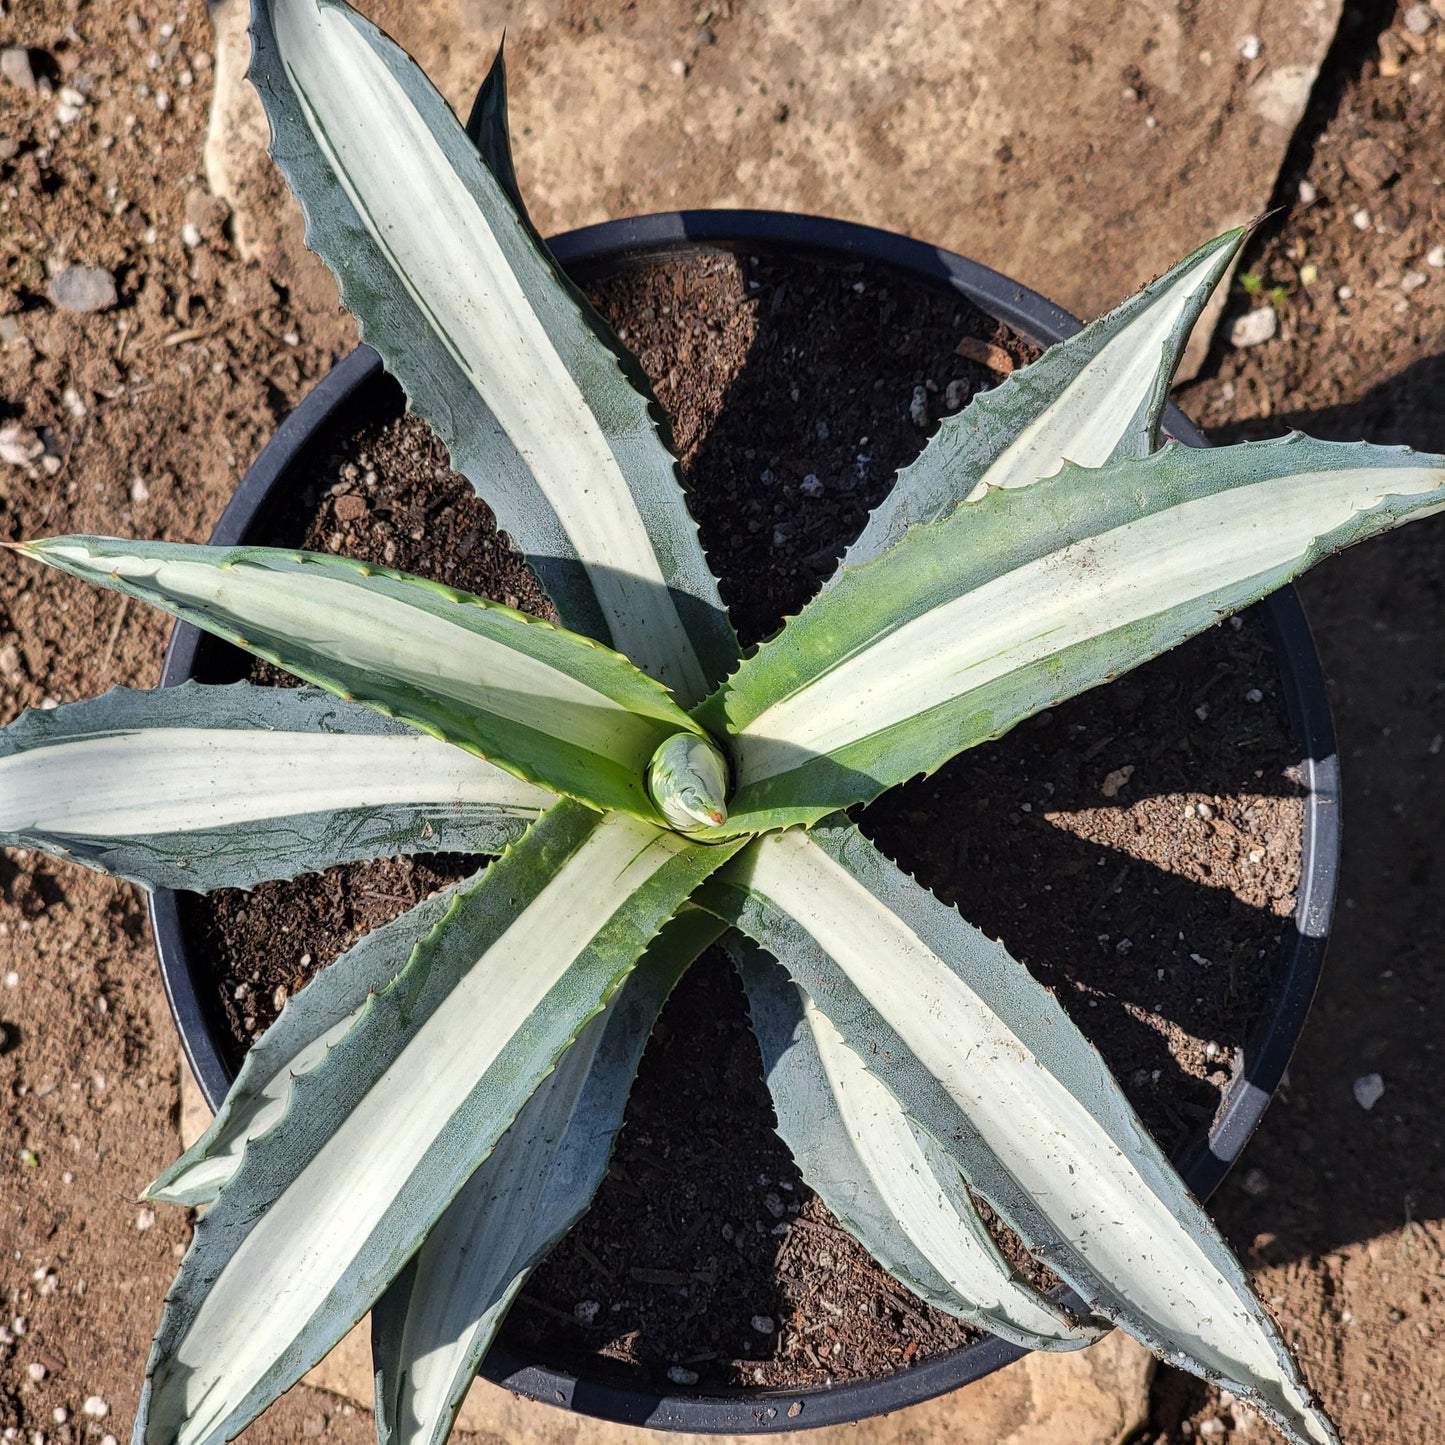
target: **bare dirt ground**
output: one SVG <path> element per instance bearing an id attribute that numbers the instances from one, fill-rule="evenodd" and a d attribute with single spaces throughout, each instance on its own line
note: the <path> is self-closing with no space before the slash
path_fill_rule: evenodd
<path id="1" fill-rule="evenodd" d="M 166 0 L 11 0 L 0 8 L 0 47 L 28 46 L 26 79 L 10 60 L 0 87 L 0 427 L 21 462 L 0 461 L 0 538 L 90 530 L 203 539 L 246 461 L 353 335 L 315 271 L 276 251 L 242 262 L 225 211 L 201 179 L 213 42 L 203 9 Z M 1330 561 L 1302 589 L 1333 689 L 1345 777 L 1346 858 L 1326 984 L 1284 1089 L 1216 1208 L 1352 1445 L 1427 1445 L 1445 1414 L 1445 1142 L 1437 1089 L 1445 999 L 1439 819 L 1445 812 L 1445 590 L 1438 563 L 1445 518 Z M 188 1231 L 180 1212 L 146 1210 L 133 1196 L 175 1148 L 176 1052 L 135 892 L 13 851 L 0 855 L 0 1081 L 7 1102 L 0 1176 L 0 1436 L 34 1442 L 126 1437 L 161 1299 Z M 1269 435 L 1290 427 L 1445 451 L 1445 249 L 1445 21 L 1424 7 L 1363 0 L 1346 17 L 1274 196 L 1280 208 L 1247 255 L 1231 314 L 1273 306 L 1275 339 L 1243 351 L 1221 340 L 1182 404 L 1219 438 Z M 0 557 L 0 716 L 156 676 L 166 628 L 156 616 L 29 570 Z M 1149 1445 L 1267 1435 L 1217 1396 L 1165 1370 L 1156 1380 Z M 331 1394 L 299 1389 L 247 1433 L 252 1442 L 371 1439 L 370 1419 Z M 118 288 L 114 304 L 92 314 L 67 311 L 50 298 L 56 275 L 70 265 L 104 268 Z M 1353 1085 L 1375 1073 L 1385 1091 L 1366 1111 Z"/>

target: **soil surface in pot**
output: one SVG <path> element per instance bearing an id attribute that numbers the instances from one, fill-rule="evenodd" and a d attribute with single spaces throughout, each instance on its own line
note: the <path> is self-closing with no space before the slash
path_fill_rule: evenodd
<path id="1" fill-rule="evenodd" d="M 1302 808 L 1278 680 L 1262 624 L 1246 617 L 1111 685 L 1051 711 L 875 804 L 860 821 L 887 853 L 1008 948 L 1053 989 L 1106 1058 L 1151 1130 L 1172 1151 L 1207 1126 L 1255 1023 L 1274 997 L 1297 879 Z M 878 1268 L 804 1185 L 777 1136 L 741 992 L 723 957 L 708 955 L 681 983 L 649 1044 L 611 1171 L 589 1214 L 532 1277 L 507 1323 L 504 1338 L 544 1362 L 663 1391 L 697 1377 L 704 1386 L 803 1388 L 905 1368 L 977 1338 L 966 1326 L 918 1302 Z M 630 273 L 593 288 L 595 300 L 637 353 L 670 419 L 703 538 L 741 636 L 756 642 L 804 603 L 937 421 L 1031 351 L 967 303 L 878 268 L 707 256 Z M 400 393 L 387 382 L 315 449 L 305 489 L 270 524 L 271 539 L 385 562 L 548 615 L 537 585 L 422 423 L 401 416 Z M 472 866 L 467 859 L 388 860 L 182 904 L 192 939 L 216 961 L 214 1005 L 240 1055 L 292 990 L 357 937 Z M 261 664 L 250 675 L 284 680 Z"/>

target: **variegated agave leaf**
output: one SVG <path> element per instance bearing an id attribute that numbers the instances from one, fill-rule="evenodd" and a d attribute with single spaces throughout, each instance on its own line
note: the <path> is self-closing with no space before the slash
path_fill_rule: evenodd
<path id="1" fill-rule="evenodd" d="M 37 848 L 150 887 L 203 891 L 289 877 L 356 860 L 420 851 L 498 852 L 554 800 L 553 795 L 484 761 L 372 711 L 318 691 L 190 684 L 151 692 L 117 689 L 98 699 L 27 714 L 0 732 L 0 843 Z"/>
<path id="2" fill-rule="evenodd" d="M 808 823 L 937 767 L 960 751 L 1005 732 L 1022 719 L 1134 667 L 1275 590 L 1328 553 L 1445 506 L 1445 459 L 1400 448 L 1322 442 L 1298 435 L 1200 452 L 1172 442 L 1151 456 L 1091 470 L 1070 466 L 1055 477 L 961 506 L 943 521 L 915 528 L 874 561 L 851 570 L 759 650 L 694 714 L 713 735 L 729 738 L 736 788 L 724 834 Z"/>
<path id="3" fill-rule="evenodd" d="M 458 894 L 477 885 L 480 874 L 441 891 L 369 933 L 315 975 L 299 992 L 289 997 L 274 1023 L 252 1044 L 216 1116 L 201 1137 L 144 1191 L 150 1200 L 195 1207 L 212 1203 L 238 1168 L 247 1143 L 267 1133 L 285 1117 L 294 1082 L 317 1067 L 360 1016 L 370 996 L 390 985 L 417 947 L 446 918 Z"/>
<path id="4" fill-rule="evenodd" d="M 822 1012 L 777 963 L 752 941 L 730 932 L 725 944 L 742 977 L 778 1119 L 778 1130 L 808 1184 L 877 1261 L 920 1298 L 980 1328 L 1030 1349 L 1074 1349 L 1098 1339 L 1101 1328 L 1075 1321 L 1016 1274 L 998 1250 L 971 1199 L 955 1163 L 909 1116 Z"/>
<path id="5" fill-rule="evenodd" d="M 153 1345 L 134 1438 L 138 1445 L 214 1445 L 233 1436 L 327 1352 L 378 1299 L 571 1043 L 634 965 L 660 927 L 734 848 L 704 847 L 622 814 L 599 815 L 566 800 L 556 805 L 453 902 L 391 986 L 369 998 L 358 1017 L 317 1064 L 293 1083 L 284 1126 L 247 1141 L 238 1168 L 197 1228 Z"/>
<path id="6" fill-rule="evenodd" d="M 736 655 L 716 584 L 707 568 L 669 456 L 643 398 L 624 376 L 617 354 L 584 309 L 442 98 L 404 52 L 340 0 L 258 0 L 253 9 L 251 74 L 272 125 L 272 152 L 307 214 L 309 244 L 329 263 L 363 332 L 449 449 L 453 463 L 487 499 L 571 625 L 633 657 L 691 705 L 724 673 Z"/>
<path id="7" fill-rule="evenodd" d="M 720 921 L 699 909 L 686 907 L 667 924 L 600 1015 L 589 1023 L 433 1229 L 422 1248 L 373 1310 L 378 1436 L 384 1445 L 444 1445 L 470 1384 L 511 1303 L 532 1268 L 583 1213 L 603 1179 L 642 1052 L 668 994 L 683 971 L 724 929 Z"/>
<path id="8" fill-rule="evenodd" d="M 795 829 L 756 840 L 702 889 L 701 898 L 777 956 L 867 1067 L 958 1166 L 966 1180 L 1096 1313 L 1118 1323 L 1169 1362 L 1223 1385 L 1269 1415 L 1296 1445 L 1338 1445 L 1338 1437 L 1310 1395 L 1269 1316 L 1253 1296 L 1242 1268 L 1137 1119 L 1105 1066 L 1053 997 L 1004 951 L 886 861 L 846 826 L 826 826 L 807 833 Z"/>
<path id="9" fill-rule="evenodd" d="M 1207 243 L 1129 300 L 1007 378 L 998 388 L 979 395 L 962 411 L 944 419 L 918 458 L 903 471 L 843 560 L 845 569 L 871 560 L 901 538 L 910 526 L 943 519 L 964 499 L 978 500 L 990 487 L 1013 488 L 1056 474 L 1066 462 L 1090 468 L 1125 459 L 1145 457 L 1154 450 L 1173 375 L 1198 317 L 1247 238 L 1248 228 L 1237 228 Z"/>
<path id="10" fill-rule="evenodd" d="M 654 750 L 679 731 L 699 731 L 661 685 L 605 646 L 466 592 L 350 559 L 256 547 L 220 548 L 77 536 L 18 545 L 20 553 L 159 607 L 349 700 L 356 700 L 494 762 L 519 777 L 599 807 L 614 807 L 651 821 L 659 818 L 645 792 L 645 773 Z"/>

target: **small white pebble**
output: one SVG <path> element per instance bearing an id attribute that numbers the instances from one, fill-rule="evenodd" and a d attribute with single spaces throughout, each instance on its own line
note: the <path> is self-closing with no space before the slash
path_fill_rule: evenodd
<path id="1" fill-rule="evenodd" d="M 25 1336 L 28 1330 L 28 1321 L 27 1317 L 21 1316 L 15 1316 L 12 1321 L 12 1330 L 16 1336 Z"/>
<path id="2" fill-rule="evenodd" d="M 136 1219 L 136 1227 L 138 1231 L 143 1232 L 148 1230 L 155 1226 L 157 1216 L 154 1210 L 147 1208 L 139 1210 Z"/>
<path id="3" fill-rule="evenodd" d="M 1445 268 L 1445 245 L 1436 245 L 1427 254 L 1425 259 L 1428 266 L 1438 269 Z"/>
<path id="4" fill-rule="evenodd" d="M 1229 339 L 1234 347 L 1242 349 L 1261 344 L 1270 340 L 1276 335 L 1278 328 L 1278 318 L 1273 306 L 1266 305 L 1254 309 L 1235 319 L 1230 326 Z"/>
<path id="5" fill-rule="evenodd" d="M 1367 1111 L 1372 1110 L 1384 1093 L 1385 1086 L 1380 1073 L 1371 1073 L 1356 1079 L 1352 1087 L 1354 1098 L 1361 1108 Z"/>
<path id="6" fill-rule="evenodd" d="M 1318 190 L 1309 180 L 1302 180 L 1299 185 L 1297 192 L 1298 199 L 1301 204 L 1308 205 L 1312 204 L 1318 199 Z"/>
<path id="7" fill-rule="evenodd" d="M 12 989 L 18 987 L 20 980 L 18 972 L 11 970 L 6 973 L 3 980 L 5 987 Z"/>
<path id="8" fill-rule="evenodd" d="M 47 1373 L 46 1367 L 38 1361 L 32 1361 L 27 1367 L 27 1372 L 28 1376 L 32 1381 L 39 1382 L 43 1381 L 46 1377 Z"/>
<path id="9" fill-rule="evenodd" d="M 1212 1060 L 1218 1058 L 1221 1053 L 1218 1044 L 1212 1040 L 1205 1045 L 1205 1053 L 1206 1057 Z"/>
<path id="10" fill-rule="evenodd" d="M 107 1434 L 102 1437 L 101 1445 L 118 1445 L 117 1438 L 110 1434 Z"/>
<path id="11" fill-rule="evenodd" d="M 1263 701 L 1263 694 L 1261 690 L 1257 688 L 1251 688 L 1246 692 L 1245 697 L 1247 701 L 1253 704 L 1257 704 Z"/>
<path id="12" fill-rule="evenodd" d="M 1197 815 L 1202 819 L 1207 820 L 1212 819 L 1214 815 L 1214 809 L 1208 802 L 1199 802 L 1196 806 Z"/>
<path id="13" fill-rule="evenodd" d="M 1245 1173 L 1242 1180 L 1242 1186 L 1247 1194 L 1257 1197 L 1267 1193 L 1269 1189 L 1269 1181 L 1264 1171 L 1258 1168 L 1252 1168 Z"/>
<path id="14" fill-rule="evenodd" d="M 775 1323 L 772 1317 L 760 1314 L 752 1316 L 751 1325 L 756 1332 L 766 1335 L 771 1335 L 775 1329 Z"/>
<path id="15" fill-rule="evenodd" d="M 141 503 L 149 500 L 150 494 L 147 483 L 140 477 L 135 477 L 132 481 L 129 491 L 130 498 L 134 502 Z"/>
<path id="16" fill-rule="evenodd" d="M 670 73 L 675 77 L 679 79 L 685 78 L 688 73 L 688 67 L 686 62 L 680 58 L 676 58 L 670 62 L 669 67 Z"/>
<path id="17" fill-rule="evenodd" d="M 1252 61 L 1258 58 L 1262 50 L 1262 43 L 1260 37 L 1255 34 L 1247 34 L 1241 41 L 1239 45 L 1239 53 L 1245 61 Z"/>
<path id="18" fill-rule="evenodd" d="M 799 489 L 803 496 L 814 499 L 822 495 L 824 490 L 824 484 L 815 474 L 809 473 L 804 477 L 799 485 Z"/>
<path id="19" fill-rule="evenodd" d="M 56 1406 L 52 1411 L 52 1418 L 55 1424 L 65 1424 L 69 1417 L 69 1411 L 63 1406 Z"/>
<path id="20" fill-rule="evenodd" d="M 667 1371 L 667 1378 L 675 1384 L 688 1386 L 698 1383 L 698 1373 L 678 1365 L 671 1365 Z"/>
<path id="21" fill-rule="evenodd" d="M 181 238 L 184 245 L 189 249 L 196 249 L 201 245 L 202 237 L 198 227 L 194 223 L 186 222 L 181 229 Z"/>
<path id="22" fill-rule="evenodd" d="M 1194 710 L 1197 718 L 1201 721 L 1207 720 L 1209 713 L 1209 709 L 1207 704 L 1201 704 Z"/>
<path id="23" fill-rule="evenodd" d="M 1337 299 L 1342 302 L 1346 302 L 1353 298 L 1354 294 L 1353 288 L 1347 285 L 1341 285 L 1336 292 Z"/>
<path id="24" fill-rule="evenodd" d="M 1428 277 L 1424 272 L 1416 270 L 1409 270 L 1404 273 L 1401 279 L 1400 286 L 1401 290 L 1407 293 L 1419 288 L 1427 283 Z"/>
<path id="25" fill-rule="evenodd" d="M 169 93 L 163 90 L 156 92 L 154 99 L 155 105 L 158 111 L 164 113 L 169 110 L 171 103 Z"/>
<path id="26" fill-rule="evenodd" d="M 909 415 L 913 425 L 921 430 L 928 428 L 930 422 L 928 406 L 928 396 L 926 388 L 920 385 L 913 388 L 909 409 Z"/>
<path id="27" fill-rule="evenodd" d="M 1351 218 L 1355 228 L 1363 232 L 1369 230 L 1372 224 L 1372 219 L 1368 209 L 1360 208 L 1355 211 Z"/>
<path id="28" fill-rule="evenodd" d="M 1430 6 L 1422 3 L 1415 3 L 1404 12 L 1403 20 L 1406 30 L 1415 35 L 1425 35 L 1434 23 L 1435 16 Z"/>
<path id="29" fill-rule="evenodd" d="M 584 1326 L 589 1326 L 594 1323 L 600 1311 L 600 1303 L 595 1300 L 588 1299 L 577 1302 L 573 1308 L 573 1314 L 575 1319 Z"/>

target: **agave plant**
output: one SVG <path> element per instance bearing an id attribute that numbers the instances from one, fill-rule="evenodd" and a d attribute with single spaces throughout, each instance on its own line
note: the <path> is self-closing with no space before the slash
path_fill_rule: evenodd
<path id="1" fill-rule="evenodd" d="M 1292 437 L 1199 453 L 1159 439 L 1159 418 L 1182 343 L 1246 235 L 1232 230 L 941 426 L 815 599 L 748 657 L 736 642 L 635 363 L 559 270 L 527 219 L 512 172 L 500 62 L 464 129 L 404 52 L 339 0 L 256 0 L 252 75 L 271 119 L 274 152 L 363 330 L 534 567 L 566 628 L 449 588 L 334 556 L 67 537 L 20 544 L 19 553 L 169 610 L 313 684 L 126 691 L 24 717 L 0 734 L 0 840 L 65 856 L 155 888 L 237 888 L 368 856 L 448 849 L 497 856 L 484 869 L 366 937 L 298 993 L 252 1050 L 211 1128 L 148 1189 L 152 1199 L 207 1206 L 165 1306 L 134 1431 L 140 1445 L 207 1445 L 234 1436 L 372 1310 L 380 1440 L 439 1443 L 525 1276 L 585 1208 L 602 1177 L 644 1043 L 671 986 L 702 949 L 723 936 L 742 974 L 784 1137 L 808 1182 L 883 1265 L 925 1300 L 1007 1339 L 1044 1350 L 1078 1348 L 1111 1324 L 1255 1405 L 1298 1445 L 1338 1441 L 1243 1272 L 1056 1000 L 1004 951 L 878 854 L 845 813 L 1056 702 L 1130 669 L 1276 588 L 1327 552 L 1445 506 L 1445 458 Z M 1005 1263 L 974 1200 L 981 1197 L 1076 1293 L 1081 1310 L 1037 1292 Z"/>

